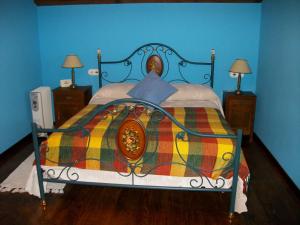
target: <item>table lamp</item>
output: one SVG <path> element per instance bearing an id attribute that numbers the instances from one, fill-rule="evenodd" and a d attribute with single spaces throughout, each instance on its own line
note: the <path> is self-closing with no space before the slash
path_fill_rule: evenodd
<path id="1" fill-rule="evenodd" d="M 234 74 L 237 74 L 238 77 L 237 86 L 236 94 L 241 94 L 240 86 L 241 84 L 241 79 L 242 75 L 246 74 L 250 74 L 251 72 L 251 70 L 248 64 L 247 60 L 243 59 L 236 59 L 232 65 L 230 69 L 230 72 Z"/>
<path id="2" fill-rule="evenodd" d="M 72 70 L 71 69 L 72 79 L 72 83 L 70 87 L 73 88 L 77 87 L 76 86 L 75 81 L 75 73 L 74 68 L 79 68 L 83 67 L 83 65 L 80 61 L 79 57 L 77 55 L 71 54 L 69 55 L 67 55 L 64 61 L 64 64 L 61 66 L 64 68 L 71 68 Z"/>

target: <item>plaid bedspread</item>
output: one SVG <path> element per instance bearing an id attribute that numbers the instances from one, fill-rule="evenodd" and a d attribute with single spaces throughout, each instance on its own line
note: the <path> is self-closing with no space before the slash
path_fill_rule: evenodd
<path id="1" fill-rule="evenodd" d="M 231 162 L 230 157 L 235 148 L 235 144 L 234 140 L 221 138 L 202 138 L 190 135 L 185 135 L 184 140 L 176 139 L 176 134 L 182 130 L 166 117 L 162 117 L 156 113 L 149 114 L 142 110 L 137 109 L 128 116 L 138 118 L 142 122 L 147 131 L 147 137 L 148 141 L 145 153 L 140 161 L 140 166 L 136 169 L 136 173 L 162 175 L 193 177 L 203 175 L 215 179 L 220 176 L 227 178 L 232 177 L 232 170 L 223 167 L 228 166 Z M 47 141 L 43 142 L 41 146 L 42 165 L 53 166 L 72 166 L 85 169 L 102 170 L 124 172 L 129 172 L 128 163 L 121 156 L 116 144 L 116 135 L 120 125 L 128 115 L 123 108 L 115 113 L 113 118 L 105 112 L 99 114 L 92 119 L 89 123 L 85 125 L 85 129 L 89 131 L 89 135 L 81 131 L 69 133 L 52 133 Z M 166 108 L 167 111 L 186 127 L 195 131 L 212 134 L 231 134 L 232 131 L 218 110 L 210 108 Z M 61 128 L 66 128 L 74 126 L 84 119 L 98 107 L 98 105 L 89 105 L 66 122 Z M 244 156 L 241 154 L 239 175 L 243 180 L 247 179 L 249 172 Z"/>

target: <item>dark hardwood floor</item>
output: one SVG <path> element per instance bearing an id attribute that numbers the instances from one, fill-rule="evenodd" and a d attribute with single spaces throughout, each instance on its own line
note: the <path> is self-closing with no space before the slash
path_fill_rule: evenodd
<path id="1" fill-rule="evenodd" d="M 0 225 L 22 225 L 33 224 L 56 225 L 60 224 L 67 225 L 93 225 L 98 224 L 121 225 L 125 224 L 132 225 L 139 225 L 196 224 L 215 225 L 229 224 L 228 220 L 229 194 L 201 193 L 181 191 L 147 190 L 143 190 L 67 185 L 64 195 L 47 194 L 47 209 L 44 213 L 41 208 L 39 199 L 28 194 L 0 193 Z M 299 190 L 290 184 L 288 179 L 271 159 L 257 139 L 252 143 L 243 147 L 251 172 L 251 179 L 248 194 L 248 206 L 249 212 L 240 215 L 236 214 L 232 224 L 259 225 L 287 225 L 300 224 L 300 203 Z M 32 142 L 25 142 L 24 146 L 19 146 L 17 151 L 13 152 L 9 157 L 0 157 L 0 183 L 32 151 Z"/>

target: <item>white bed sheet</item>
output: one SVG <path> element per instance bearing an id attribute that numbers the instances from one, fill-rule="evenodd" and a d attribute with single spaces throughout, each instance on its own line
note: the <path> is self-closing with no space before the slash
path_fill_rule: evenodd
<path id="1" fill-rule="evenodd" d="M 165 101 L 160 104 L 163 107 L 209 107 L 217 109 L 224 115 L 221 102 L 219 98 L 212 88 L 204 85 L 190 84 L 184 84 L 172 84 L 177 90 L 177 92 L 170 96 Z M 109 84 L 104 86 L 96 92 L 90 101 L 90 104 L 105 104 L 112 101 L 119 99 L 127 98 L 131 98 L 127 93 L 136 85 L 133 83 L 115 83 L 113 84 Z"/>
<path id="2" fill-rule="evenodd" d="M 111 184 L 121 184 L 132 185 L 132 176 L 124 177 L 115 172 L 110 171 L 94 170 L 81 169 L 77 168 L 72 168 L 69 172 L 69 174 L 76 173 L 79 175 L 78 181 L 87 182 L 93 182 Z M 154 175 L 150 174 L 143 178 L 134 177 L 134 184 L 137 185 L 155 186 L 162 187 L 166 186 L 171 187 L 190 187 L 190 180 L 195 179 L 199 180 L 199 177 L 178 177 L 159 175 Z M 236 194 L 235 208 L 235 212 L 240 213 L 247 212 L 247 208 L 246 204 L 247 198 L 243 191 L 243 181 L 239 176 Z M 40 197 L 36 167 L 34 166 L 32 170 L 28 180 L 26 184 L 25 190 L 29 193 L 35 196 Z M 65 167 L 57 167 L 41 166 L 46 172 L 49 168 L 55 170 L 55 174 L 60 174 L 60 172 Z M 225 179 L 225 184 L 223 188 L 230 188 L 232 183 L 232 178 L 228 179 Z M 209 183 L 206 179 L 204 179 L 203 186 L 207 188 L 212 188 Z M 61 179 L 69 180 L 65 171 L 61 176 Z M 213 185 L 217 182 L 215 180 L 208 178 Z M 44 191 L 49 183 L 45 182 L 44 181 Z"/>

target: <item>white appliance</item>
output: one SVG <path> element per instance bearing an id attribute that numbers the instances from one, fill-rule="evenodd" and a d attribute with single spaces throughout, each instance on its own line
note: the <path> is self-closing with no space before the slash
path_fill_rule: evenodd
<path id="1" fill-rule="evenodd" d="M 48 129 L 49 128 L 53 128 L 53 124 L 52 103 L 52 95 L 50 87 L 40 87 L 31 91 L 30 94 L 31 107 L 32 111 L 33 122 L 36 123 L 39 128 L 44 128 Z"/>

